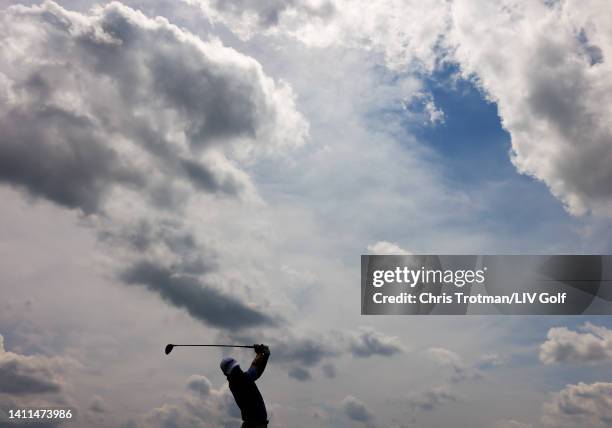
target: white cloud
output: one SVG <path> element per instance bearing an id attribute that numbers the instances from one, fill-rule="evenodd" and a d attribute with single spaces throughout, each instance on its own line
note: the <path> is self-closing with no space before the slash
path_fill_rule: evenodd
<path id="1" fill-rule="evenodd" d="M 567 386 L 553 397 L 551 401 L 544 405 L 542 421 L 543 426 L 559 428 L 572 428 L 576 427 L 591 428 L 608 428 L 612 422 L 612 383 L 599 382 L 591 384 L 582 383 Z"/>
<path id="2" fill-rule="evenodd" d="M 611 21 L 607 12 L 609 5 L 606 0 L 577 1 L 571 0 L 553 3 L 505 0 L 497 2 L 460 0 L 452 3 L 452 30 L 448 38 L 449 45 L 455 48 L 452 58 L 459 62 L 464 77 L 473 76 L 489 97 L 497 103 L 503 126 L 510 132 L 512 139 L 512 160 L 518 171 L 543 181 L 572 214 L 583 214 L 589 211 L 605 214 L 612 212 L 611 170 L 608 166 L 612 161 L 612 138 L 611 107 L 607 100 L 612 93 L 612 83 L 610 79 L 612 51 Z M 596 51 L 601 53 L 596 61 L 591 55 Z"/>
<path id="3" fill-rule="evenodd" d="M 612 330 L 602 327 L 596 326 L 590 323 L 587 323 L 580 328 L 580 331 L 572 331 L 565 327 L 551 328 L 547 335 L 547 339 L 540 347 L 539 359 L 545 364 L 562 363 L 589 363 L 607 361 L 612 361 Z"/>
<path id="4" fill-rule="evenodd" d="M 398 245 L 394 243 L 386 241 L 379 241 L 374 244 L 368 246 L 367 249 L 370 254 L 381 255 L 408 255 L 412 254 L 412 253 L 402 248 Z"/>
<path id="5" fill-rule="evenodd" d="M 255 29 L 260 34 L 290 36 L 310 46 L 323 47 L 334 45 L 363 48 L 382 54 L 389 67 L 398 69 L 407 65 L 428 70 L 433 69 L 436 59 L 436 51 L 441 35 L 448 24 L 447 2 L 435 0 L 418 1 L 386 0 L 363 1 L 343 0 L 281 0 L 269 2 L 253 2 L 242 0 L 234 0 L 221 2 L 213 0 L 185 0 L 187 3 L 200 5 L 206 16 L 214 21 L 222 22 L 244 39 L 249 38 L 255 34 Z M 414 25 L 405 25 L 408 21 Z M 271 15 L 275 19 L 268 19 Z"/>

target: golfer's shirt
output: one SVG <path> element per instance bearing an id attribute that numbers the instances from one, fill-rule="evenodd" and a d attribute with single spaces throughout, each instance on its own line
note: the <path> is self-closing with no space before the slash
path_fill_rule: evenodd
<path id="1" fill-rule="evenodd" d="M 255 382 L 261 376 L 256 367 L 251 366 L 245 373 L 239 366 L 236 366 L 228 377 L 229 387 L 241 412 L 243 421 L 253 423 L 267 423 L 267 414 L 265 404 L 262 396 Z"/>

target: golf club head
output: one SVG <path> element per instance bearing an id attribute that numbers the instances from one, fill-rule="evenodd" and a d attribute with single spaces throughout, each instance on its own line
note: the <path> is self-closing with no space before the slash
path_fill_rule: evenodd
<path id="1" fill-rule="evenodd" d="M 167 355 L 173 350 L 174 346 L 173 344 L 167 344 L 165 348 L 165 354 Z"/>

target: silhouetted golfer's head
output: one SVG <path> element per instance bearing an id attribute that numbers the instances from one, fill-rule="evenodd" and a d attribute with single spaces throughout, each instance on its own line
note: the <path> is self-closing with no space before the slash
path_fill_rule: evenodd
<path id="1" fill-rule="evenodd" d="M 223 372 L 228 377 L 234 368 L 239 366 L 238 362 L 233 358 L 229 357 L 224 357 L 220 363 L 220 367 Z"/>

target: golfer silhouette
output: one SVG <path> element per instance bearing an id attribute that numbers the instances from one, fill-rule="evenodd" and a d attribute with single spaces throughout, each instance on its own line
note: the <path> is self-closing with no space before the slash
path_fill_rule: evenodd
<path id="1" fill-rule="evenodd" d="M 255 382 L 264 372 L 270 353 L 268 346 L 262 344 L 253 346 L 256 355 L 250 367 L 247 371 L 243 371 L 236 360 L 230 357 L 223 358 L 220 364 L 220 368 L 228 379 L 229 387 L 240 410 L 243 422 L 241 428 L 258 428 L 267 427 L 268 423 L 266 407 L 262 396 Z"/>

